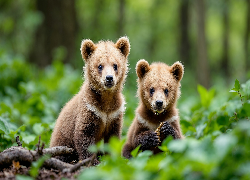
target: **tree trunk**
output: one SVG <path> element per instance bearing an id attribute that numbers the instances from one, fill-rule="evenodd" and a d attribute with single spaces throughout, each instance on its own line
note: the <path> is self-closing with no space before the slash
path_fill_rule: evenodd
<path id="1" fill-rule="evenodd" d="M 118 26 L 118 32 L 117 30 L 118 34 L 118 37 L 120 37 L 124 35 L 123 32 L 124 34 L 124 22 L 125 6 L 125 0 L 119 0 L 119 11 L 118 24 L 117 22 Z"/>
<path id="2" fill-rule="evenodd" d="M 221 64 L 221 68 L 223 72 L 225 77 L 227 80 L 228 83 L 230 78 L 229 63 L 229 31 L 229 1 L 225 1 L 225 4 L 223 14 L 223 26 L 224 30 L 223 37 L 223 52 Z"/>
<path id="3" fill-rule="evenodd" d="M 189 4 L 190 4 L 189 0 L 182 0 L 180 3 L 179 16 L 180 14 L 180 60 L 184 62 L 185 64 L 190 65 L 191 63 L 189 58 L 190 54 L 189 55 L 190 49 L 189 32 Z"/>
<path id="4" fill-rule="evenodd" d="M 247 10 L 246 25 L 246 30 L 244 40 L 245 57 L 246 65 L 246 71 L 247 73 L 250 69 L 250 55 L 249 51 L 250 53 L 249 44 L 250 28 L 250 0 L 246 0 L 247 2 Z"/>
<path id="5" fill-rule="evenodd" d="M 37 0 L 37 9 L 42 13 L 44 18 L 41 26 L 38 30 L 36 34 L 36 38 L 32 49 L 30 55 L 30 61 L 39 65 L 43 67 L 52 63 L 53 57 L 53 51 L 58 47 L 63 46 L 66 50 L 66 54 L 63 61 L 68 63 L 73 57 L 75 49 L 75 40 L 77 28 L 75 6 L 75 0 Z"/>
<path id="6" fill-rule="evenodd" d="M 150 32 L 150 36 L 148 46 L 148 56 L 150 60 L 150 61 L 154 59 L 155 58 L 154 54 L 156 49 L 157 39 L 158 34 L 157 33 L 159 29 L 159 27 L 158 23 L 159 23 L 156 11 L 161 4 L 161 0 L 156 0 L 152 2 L 152 6 L 150 7 L 151 15 L 149 20 Z"/>
<path id="7" fill-rule="evenodd" d="M 204 0 L 196 0 L 197 10 L 197 19 L 198 39 L 197 48 L 198 52 L 197 67 L 197 72 L 198 82 L 206 88 L 209 88 L 210 86 L 210 82 L 209 65 L 207 55 L 206 37 L 205 34 L 205 4 Z"/>

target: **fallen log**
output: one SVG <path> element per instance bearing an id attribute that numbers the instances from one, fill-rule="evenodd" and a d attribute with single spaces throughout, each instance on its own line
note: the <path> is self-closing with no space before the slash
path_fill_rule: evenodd
<path id="1" fill-rule="evenodd" d="M 36 151 L 28 150 L 22 147 L 18 146 L 14 146 L 12 147 L 7 149 L 0 153 L 0 168 L 2 168 L 10 166 L 12 163 L 12 161 L 18 162 L 21 164 L 28 166 L 34 161 L 38 160 L 39 156 L 40 158 L 42 156 Z M 66 146 L 57 146 L 59 147 L 48 148 L 43 150 L 43 155 L 48 154 L 52 156 L 52 157 L 57 156 L 73 153 L 73 149 L 65 147 Z M 53 159 L 51 162 L 50 160 L 51 159 L 45 160 L 50 162 L 47 164 L 53 164 L 52 162 L 55 164 L 59 164 L 58 165 L 59 168 L 54 168 L 57 169 L 62 169 L 62 167 L 66 168 L 70 167 L 71 164 L 65 163 L 61 161 L 54 158 Z M 53 166 L 56 167 L 58 166 L 56 165 L 55 165 Z"/>
<path id="2" fill-rule="evenodd" d="M 13 146 L 7 149 L 0 153 L 0 169 L 6 168 L 10 166 L 14 162 L 18 162 L 23 165 L 28 166 L 30 166 L 32 162 L 38 160 L 41 156 L 46 155 L 50 155 L 51 157 L 50 159 L 45 160 L 43 165 L 44 167 L 49 169 L 50 168 L 56 169 L 65 172 L 71 172 L 69 173 L 76 171 L 81 168 L 81 166 L 89 162 L 92 163 L 92 162 L 95 157 L 96 156 L 93 156 L 77 163 L 77 164 L 73 165 L 59 160 L 60 159 L 53 158 L 53 157 L 58 156 L 70 154 L 74 152 L 74 150 L 65 146 L 60 146 L 49 148 L 45 148 L 44 150 L 44 145 L 43 143 L 41 147 L 40 145 L 40 138 L 35 151 L 33 150 L 28 150 L 22 147 L 22 145 L 19 139 L 19 136 L 17 136 L 16 139 L 18 146 Z"/>

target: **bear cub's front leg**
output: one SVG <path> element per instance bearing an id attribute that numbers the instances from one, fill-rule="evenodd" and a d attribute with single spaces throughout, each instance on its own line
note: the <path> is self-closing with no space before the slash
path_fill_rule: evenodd
<path id="1" fill-rule="evenodd" d="M 159 137 L 161 142 L 164 142 L 162 141 L 168 137 L 168 136 L 172 136 L 174 138 L 172 139 L 177 139 L 177 137 L 176 133 L 174 129 L 168 122 L 164 122 L 161 126 L 159 132 Z"/>
<path id="2" fill-rule="evenodd" d="M 157 146 L 160 142 L 159 138 L 156 132 L 149 131 L 145 131 L 145 132 L 139 134 L 138 137 L 138 145 L 141 145 L 140 149 L 143 150 L 149 150 Z"/>

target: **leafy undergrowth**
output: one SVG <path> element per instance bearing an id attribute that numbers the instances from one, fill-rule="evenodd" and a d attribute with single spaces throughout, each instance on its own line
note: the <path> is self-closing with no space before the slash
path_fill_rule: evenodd
<path id="1" fill-rule="evenodd" d="M 97 167 L 86 169 L 79 175 L 79 179 L 158 179 L 188 179 L 192 180 L 199 179 L 250 179 L 250 123 L 249 119 L 250 115 L 250 81 L 241 85 L 236 79 L 234 88 L 229 93 L 225 92 L 221 94 L 216 95 L 214 90 L 208 91 L 199 85 L 198 89 L 200 96 L 200 102 L 191 108 L 186 113 L 181 122 L 182 128 L 187 137 L 183 140 L 177 140 L 173 141 L 171 138 L 167 138 L 164 142 L 161 148 L 164 152 L 154 156 L 150 151 L 138 152 L 134 150 L 133 154 L 135 157 L 129 161 L 121 157 L 120 154 L 124 140 L 120 141 L 117 139 L 113 138 L 109 145 L 98 145 L 91 148 L 93 151 L 102 150 L 110 153 L 102 158 L 102 163 Z M 225 96 L 224 102 L 220 97 L 221 95 Z"/>
<path id="2" fill-rule="evenodd" d="M 250 123 L 249 119 L 250 115 L 250 80 L 245 83 L 241 84 L 236 79 L 234 87 L 230 90 L 216 90 L 212 88 L 208 90 L 199 85 L 197 89 L 200 96 L 199 100 L 193 100 L 192 96 L 183 101 L 179 106 L 181 118 L 181 126 L 183 131 L 186 136 L 184 140 L 173 140 L 169 138 L 165 140 L 161 148 L 164 152 L 157 155 L 152 155 L 150 151 L 139 152 L 133 151 L 134 158 L 127 160 L 121 157 L 121 150 L 126 138 L 125 136 L 120 140 L 113 138 L 108 145 L 99 144 L 90 148 L 94 152 L 99 150 L 108 152 L 109 153 L 101 158 L 101 163 L 96 167 L 84 168 L 76 178 L 81 179 L 193 179 L 250 179 Z M 19 58 L 8 56 L 2 52 L 0 52 L 0 136 L 0 152 L 7 148 L 16 145 L 15 138 L 18 134 L 25 148 L 34 149 L 40 135 L 48 148 L 51 133 L 56 119 L 64 103 L 68 101 L 79 89 L 83 80 L 79 77 L 81 72 L 72 69 L 70 66 L 64 65 L 59 60 L 55 60 L 52 66 L 48 67 L 44 70 L 39 70 Z M 125 115 L 124 130 L 123 135 L 126 135 L 126 130 L 132 119 L 137 103 L 132 97 L 136 96 L 125 87 L 124 93 L 127 100 L 127 110 Z M 30 170 L 22 175 L 17 179 L 33 178 L 38 176 L 40 167 L 33 164 L 34 173 Z"/>

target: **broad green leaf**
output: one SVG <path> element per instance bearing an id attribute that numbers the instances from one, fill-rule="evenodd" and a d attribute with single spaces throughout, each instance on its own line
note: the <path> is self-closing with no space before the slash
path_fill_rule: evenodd
<path id="1" fill-rule="evenodd" d="M 200 93 L 201 102 L 203 106 L 206 106 L 208 98 L 208 94 L 207 89 L 200 85 L 199 84 L 197 88 L 198 88 L 199 95 Z"/>
<path id="2" fill-rule="evenodd" d="M 29 143 L 34 141 L 36 138 L 36 136 L 32 134 L 30 135 L 29 135 L 22 137 L 22 139 L 26 144 L 30 144 Z"/>
<path id="3" fill-rule="evenodd" d="M 236 79 L 235 81 L 234 88 L 233 88 L 228 92 L 238 92 L 240 89 L 240 84 L 238 80 Z"/>
<path id="4" fill-rule="evenodd" d="M 44 130 L 44 128 L 41 123 L 37 123 L 33 125 L 33 131 L 34 131 L 36 135 L 41 135 Z"/>
<path id="5" fill-rule="evenodd" d="M 138 154 L 138 156 L 132 159 L 131 162 L 133 166 L 139 169 L 143 169 L 146 165 L 147 162 L 149 158 L 152 154 L 152 151 L 147 150 L 145 151 L 144 151 Z"/>
<path id="6" fill-rule="evenodd" d="M 181 120 L 180 123 L 187 128 L 191 126 L 193 125 L 188 121 L 184 120 Z"/>
<path id="7" fill-rule="evenodd" d="M 4 118 L 0 117 L 0 135 L 1 133 L 8 134 L 9 133 L 9 129 L 8 124 L 6 120 Z"/>
<path id="8" fill-rule="evenodd" d="M 244 103 L 242 109 L 241 113 L 242 113 L 243 116 L 250 117 L 250 103 Z"/>
<path id="9" fill-rule="evenodd" d="M 138 146 L 133 150 L 132 149 L 131 154 L 134 158 L 135 157 L 138 155 L 139 151 L 139 150 L 141 146 L 140 145 Z"/>
<path id="10" fill-rule="evenodd" d="M 17 130 L 13 131 L 11 130 L 9 134 L 12 139 L 14 139 L 16 135 L 19 131 L 25 131 L 26 127 L 26 125 L 24 125 L 20 126 Z"/>
<path id="11" fill-rule="evenodd" d="M 238 80 L 236 79 L 235 81 L 234 90 L 239 91 L 240 89 L 240 84 Z"/>
<path id="12" fill-rule="evenodd" d="M 200 95 L 201 102 L 202 106 L 206 107 L 207 108 L 208 108 L 211 102 L 214 97 L 215 93 L 215 90 L 213 89 L 208 90 L 204 87 L 200 85 L 198 85 L 197 88 Z"/>
<path id="13" fill-rule="evenodd" d="M 159 170 L 159 165 L 161 162 L 165 157 L 166 156 L 162 154 L 159 154 L 152 156 L 147 163 L 146 167 L 145 168 L 146 171 L 153 172 L 158 172 Z"/>
<path id="14" fill-rule="evenodd" d="M 225 116 L 219 116 L 217 119 L 217 123 L 220 125 L 227 125 L 229 122 L 229 117 Z"/>
<path id="15" fill-rule="evenodd" d="M 237 128 L 239 128 L 240 132 L 244 131 L 248 131 L 250 135 L 250 121 L 248 120 L 243 120 L 239 122 Z"/>
<path id="16" fill-rule="evenodd" d="M 187 143 L 185 142 L 188 140 L 184 139 L 186 140 L 176 140 L 169 142 L 168 147 L 169 150 L 173 152 L 177 152 L 181 153 L 185 151 L 187 147 Z"/>
<path id="17" fill-rule="evenodd" d="M 230 149 L 231 148 L 237 143 L 237 138 L 234 136 L 230 134 L 223 134 L 219 136 L 214 140 L 214 146 L 217 150 L 217 158 L 221 158 L 222 159 Z"/>
<path id="18" fill-rule="evenodd" d="M 111 154 L 112 155 L 116 157 L 120 157 L 120 156 L 122 149 L 122 145 L 124 144 L 124 140 L 119 140 L 118 137 L 114 136 L 112 136 L 109 141 L 108 148 L 109 146 L 109 151 Z"/>
<path id="19" fill-rule="evenodd" d="M 239 174 L 246 174 L 250 175 L 249 168 L 250 170 L 250 162 L 246 162 L 248 163 L 243 163 L 239 166 L 241 167 L 238 167 L 238 170 L 237 170 Z"/>
<path id="20" fill-rule="evenodd" d="M 205 123 L 206 124 L 201 124 L 196 127 L 196 134 L 197 132 L 196 137 L 196 138 L 200 138 L 203 134 L 204 129 L 206 128 L 207 124 Z"/>
<path id="21" fill-rule="evenodd" d="M 167 149 L 167 144 L 173 140 L 173 137 L 171 136 L 169 136 L 165 139 L 164 139 L 161 146 L 159 146 L 159 149 L 165 152 L 169 152 L 168 147 Z"/>

